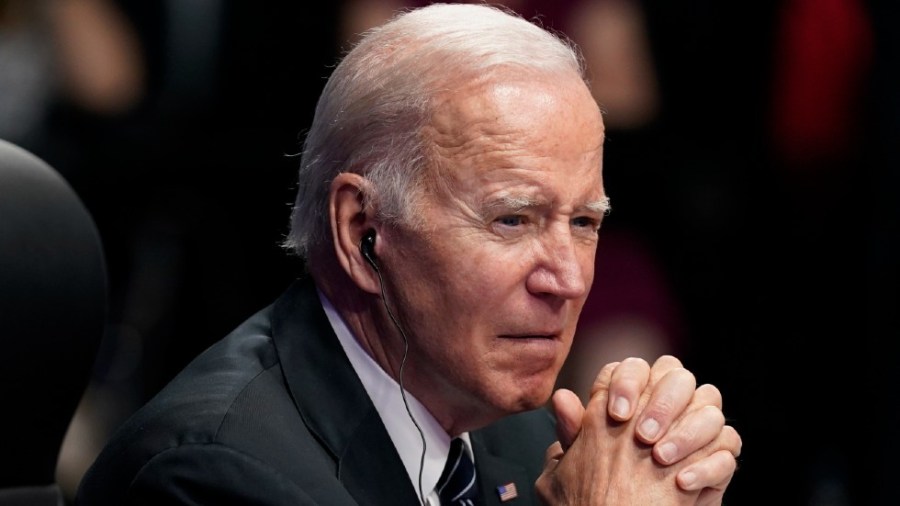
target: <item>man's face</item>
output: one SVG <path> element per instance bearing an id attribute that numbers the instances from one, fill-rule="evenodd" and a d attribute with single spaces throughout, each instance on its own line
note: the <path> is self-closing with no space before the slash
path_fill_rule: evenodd
<path id="1" fill-rule="evenodd" d="M 385 278 L 394 307 L 410 338 L 410 355 L 403 381 L 450 432 L 468 430 L 507 414 L 537 407 L 547 401 L 570 346 L 579 314 L 591 284 L 598 231 L 605 203 L 600 170 L 603 135 L 602 118 L 589 90 L 574 76 L 516 78 L 513 73 L 506 73 L 447 92 L 426 132 L 435 145 L 437 163 L 428 179 L 421 201 L 423 226 L 413 229 L 389 228 L 384 252 Z"/>

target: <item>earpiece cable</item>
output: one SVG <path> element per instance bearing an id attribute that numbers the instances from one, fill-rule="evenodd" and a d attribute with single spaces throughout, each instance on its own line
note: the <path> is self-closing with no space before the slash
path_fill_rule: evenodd
<path id="1" fill-rule="evenodd" d="M 418 477 L 418 491 L 423 505 L 425 504 L 426 498 L 423 492 L 423 472 L 426 449 L 426 442 L 424 433 L 412 413 L 407 399 L 403 380 L 404 372 L 409 350 L 409 341 L 405 333 L 388 305 L 384 286 L 384 282 L 380 270 L 374 270 L 379 278 L 382 298 L 385 308 L 390 318 L 400 333 L 404 341 L 404 351 L 399 370 L 399 376 L 398 380 L 401 392 L 401 396 L 409 416 L 419 433 L 422 443 L 422 449 Z"/>

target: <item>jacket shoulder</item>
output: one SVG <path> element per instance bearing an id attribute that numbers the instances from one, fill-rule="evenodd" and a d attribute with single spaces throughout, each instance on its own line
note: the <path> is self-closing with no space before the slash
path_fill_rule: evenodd
<path id="1" fill-rule="evenodd" d="M 84 477 L 79 488 L 77 503 L 86 505 L 121 504 L 131 488 L 141 483 L 160 487 L 160 491 L 184 482 L 177 474 L 193 466 L 191 473 L 199 473 L 223 487 L 236 487 L 236 483 L 228 483 L 228 475 L 212 468 L 223 466 L 257 473 L 269 468 L 274 479 L 284 469 L 296 469 L 297 462 L 321 462 L 318 468 L 327 469 L 331 460 L 306 431 L 286 387 L 271 334 L 271 306 L 257 313 L 224 338 L 199 355 L 151 400 L 128 419 L 116 432 Z M 308 474 L 298 469 L 292 478 L 289 473 L 281 477 L 291 481 Z M 219 464 L 210 465 L 213 457 L 222 459 Z M 246 486 L 255 487 L 246 480 L 238 480 Z"/>

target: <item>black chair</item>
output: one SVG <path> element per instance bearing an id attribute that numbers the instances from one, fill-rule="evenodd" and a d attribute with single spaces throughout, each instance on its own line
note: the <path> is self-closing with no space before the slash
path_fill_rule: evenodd
<path id="1" fill-rule="evenodd" d="M 84 204 L 61 175 L 36 156 L 8 142 L 0 140 L 0 407 L 0 506 L 26 505 L 34 506 L 66 504 L 56 480 L 55 470 L 63 439 L 79 402 L 88 384 L 107 316 L 108 294 L 106 265 L 98 230 Z"/>

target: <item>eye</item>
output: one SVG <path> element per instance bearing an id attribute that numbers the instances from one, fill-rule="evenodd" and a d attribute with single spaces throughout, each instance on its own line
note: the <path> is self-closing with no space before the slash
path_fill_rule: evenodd
<path id="1" fill-rule="evenodd" d="M 521 215 L 507 215 L 499 217 L 494 222 L 498 224 L 507 227 L 517 227 L 526 224 L 526 218 Z"/>
<path id="2" fill-rule="evenodd" d="M 599 230 L 599 221 L 596 219 L 589 216 L 580 216 L 572 219 L 572 225 L 577 228 L 591 229 L 591 231 L 595 231 Z"/>

